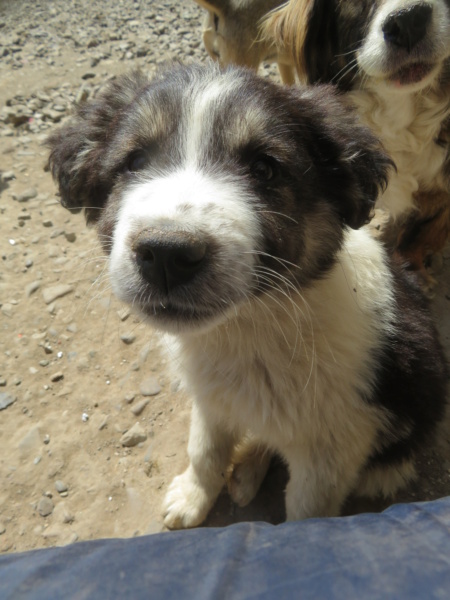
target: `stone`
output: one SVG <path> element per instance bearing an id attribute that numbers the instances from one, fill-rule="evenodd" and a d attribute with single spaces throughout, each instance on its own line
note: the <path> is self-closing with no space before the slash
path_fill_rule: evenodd
<path id="1" fill-rule="evenodd" d="M 5 409 L 11 405 L 16 401 L 16 398 L 7 393 L 3 392 L 0 392 L 0 410 L 4 410 Z"/>
<path id="2" fill-rule="evenodd" d="M 45 304 L 49 304 L 55 300 L 64 296 L 70 293 L 74 290 L 73 286 L 66 284 L 60 284 L 51 287 L 45 288 L 42 292 Z"/>
<path id="3" fill-rule="evenodd" d="M 26 286 L 25 291 L 26 297 L 29 297 L 36 291 L 40 288 L 41 282 L 39 281 L 34 281 L 32 282 Z"/>
<path id="4" fill-rule="evenodd" d="M 39 500 L 37 508 L 39 513 L 42 517 L 50 516 L 49 515 L 53 512 L 54 506 L 53 502 L 50 497 L 44 496 Z"/>
<path id="5" fill-rule="evenodd" d="M 60 493 L 67 492 L 68 490 L 68 486 L 61 480 L 56 480 L 55 483 L 55 488 L 59 494 Z"/>
<path id="6" fill-rule="evenodd" d="M 157 380 L 156 377 L 149 377 L 140 383 L 140 391 L 143 396 L 152 396 L 156 395 L 160 393 L 162 389 Z"/>
<path id="7" fill-rule="evenodd" d="M 122 436 L 120 440 L 121 445 L 127 447 L 132 447 L 146 440 L 147 436 L 143 430 L 138 422 L 126 432 Z"/>
<path id="8" fill-rule="evenodd" d="M 64 374 L 62 372 L 58 372 L 54 374 L 50 378 L 52 382 L 57 382 L 63 379 L 64 378 Z"/>
<path id="9" fill-rule="evenodd" d="M 130 332 L 129 332 L 122 334 L 120 337 L 123 342 L 128 345 L 132 344 L 135 340 L 136 339 L 136 335 Z"/>
<path id="10" fill-rule="evenodd" d="M 38 193 L 36 189 L 37 188 L 29 188 L 23 192 L 19 194 L 18 194 L 16 198 L 18 202 L 27 202 L 27 201 L 36 197 Z"/>
<path id="11" fill-rule="evenodd" d="M 66 239 L 69 243 L 72 243 L 76 241 L 76 234 L 73 232 L 64 232 L 64 235 Z"/>
<path id="12" fill-rule="evenodd" d="M 149 399 L 145 399 L 132 406 L 131 411 L 135 416 L 137 416 L 141 414 L 149 402 Z"/>

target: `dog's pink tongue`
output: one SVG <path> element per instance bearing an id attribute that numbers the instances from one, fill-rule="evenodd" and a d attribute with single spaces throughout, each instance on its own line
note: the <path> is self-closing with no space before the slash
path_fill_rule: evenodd
<path id="1" fill-rule="evenodd" d="M 422 80 L 431 70 L 431 66 L 423 63 L 415 63 L 408 66 L 403 67 L 392 76 L 392 80 L 397 86 L 401 86 L 416 83 Z"/>

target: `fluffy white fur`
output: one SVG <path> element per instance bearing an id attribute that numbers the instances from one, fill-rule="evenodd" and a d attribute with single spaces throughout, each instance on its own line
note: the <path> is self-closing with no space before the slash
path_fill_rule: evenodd
<path id="1" fill-rule="evenodd" d="M 398 171 L 392 174 L 387 188 L 377 201 L 377 206 L 388 210 L 394 218 L 414 208 L 413 195 L 420 189 L 432 189 L 438 184 L 443 186 L 442 175 L 447 149 L 435 143 L 445 116 L 450 110 L 449 97 L 440 90 L 432 88 L 424 94 L 408 94 L 386 88 L 380 90 L 377 83 L 372 83 L 368 88 L 351 92 L 347 95 L 357 107 L 363 120 L 380 136 L 387 151 L 394 159 Z"/>

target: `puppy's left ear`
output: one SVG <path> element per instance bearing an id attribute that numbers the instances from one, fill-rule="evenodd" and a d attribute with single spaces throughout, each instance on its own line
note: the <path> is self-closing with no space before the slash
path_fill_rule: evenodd
<path id="1" fill-rule="evenodd" d="M 360 122 L 356 109 L 344 103 L 343 97 L 339 96 L 333 86 L 310 86 L 298 92 L 298 103 L 300 110 L 303 102 L 307 101 L 308 109 L 304 111 L 311 119 L 308 129 L 311 134 L 308 141 L 309 149 L 318 177 L 318 185 L 324 198 L 332 202 L 346 225 L 356 229 L 368 222 L 379 194 L 386 188 L 390 169 L 395 169 L 395 165 L 382 146 L 381 142 L 369 129 Z"/>

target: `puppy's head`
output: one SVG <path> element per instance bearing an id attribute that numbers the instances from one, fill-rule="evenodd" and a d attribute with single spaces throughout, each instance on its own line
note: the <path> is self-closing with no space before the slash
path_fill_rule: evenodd
<path id="1" fill-rule="evenodd" d="M 212 66 L 175 67 L 150 82 L 139 73 L 117 80 L 93 103 L 81 109 L 77 117 L 50 139 L 50 164 L 61 191 L 62 203 L 68 208 L 85 208 L 88 220 L 96 222 L 103 245 L 110 258 L 110 272 L 113 288 L 120 298 L 131 303 L 161 327 L 179 331 L 194 326 L 209 326 L 235 313 L 236 307 L 251 297 L 273 291 L 274 287 L 306 286 L 325 274 L 334 262 L 346 226 L 357 228 L 367 221 L 390 162 L 371 133 L 357 122 L 328 86 L 302 90 L 280 87 L 236 67 L 224 71 Z"/>
<path id="2" fill-rule="evenodd" d="M 311 83 L 324 82 L 333 82 L 345 90 L 364 85 L 382 86 L 394 91 L 409 92 L 423 89 L 438 79 L 450 58 L 450 0 L 292 0 L 272 15 L 265 25 L 265 35 L 292 52 L 300 78 Z"/>

